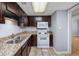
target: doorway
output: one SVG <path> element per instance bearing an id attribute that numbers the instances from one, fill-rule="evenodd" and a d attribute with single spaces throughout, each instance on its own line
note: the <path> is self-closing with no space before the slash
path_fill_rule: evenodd
<path id="1" fill-rule="evenodd" d="M 74 7 L 71 13 L 72 14 L 71 25 L 72 30 L 71 28 L 72 35 L 71 33 L 72 36 L 71 43 L 72 46 L 71 51 L 72 49 L 71 53 L 72 51 L 71 55 L 75 56 L 79 56 L 79 5 L 75 6 L 77 7 Z"/>

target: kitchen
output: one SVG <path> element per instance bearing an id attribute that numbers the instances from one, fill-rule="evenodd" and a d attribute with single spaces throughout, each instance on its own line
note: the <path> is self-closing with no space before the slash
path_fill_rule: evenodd
<path id="1" fill-rule="evenodd" d="M 33 12 L 32 8 L 36 7 L 34 6 L 32 7 L 31 5 L 37 5 L 38 3 L 40 4 L 39 2 L 35 4 L 32 4 L 32 2 L 0 2 L 0 56 L 34 56 L 38 55 L 39 56 L 43 56 L 41 55 L 46 56 L 46 55 L 48 56 L 59 55 L 63 56 L 61 55 L 67 56 L 70 51 L 67 45 L 68 45 L 67 39 L 69 38 L 67 38 L 68 32 L 67 34 L 68 29 L 67 31 L 68 25 L 67 25 L 68 20 L 67 9 L 74 7 L 72 6 L 79 4 L 75 2 L 71 3 L 64 3 L 66 2 L 61 3 L 50 2 L 46 3 L 45 2 L 41 3 L 41 6 L 45 5 L 43 4 L 45 3 L 48 7 L 48 11 L 47 13 L 41 12 L 42 11 L 44 10 L 42 10 L 43 8 L 43 7 L 39 7 L 37 10 L 36 8 L 36 12 L 37 13 Z M 49 6 L 50 6 L 56 7 L 57 5 L 57 8 L 54 8 L 55 10 L 51 12 L 49 11 L 53 10 L 49 8 Z M 37 51 L 35 55 L 33 55 L 33 54 L 35 50 L 33 51 L 31 50 L 36 49 Z M 43 51 L 40 53 L 39 49 Z M 68 4 L 69 4 L 69 6 L 65 6 Z M 55 5 L 53 6 L 52 3 L 53 3 Z M 46 4 L 51 4 L 49 5 Z M 53 13 L 52 15 L 50 14 Z M 44 54 L 42 53 L 45 52 Z M 44 8 L 46 8 L 45 6 Z M 42 8 L 42 9 L 39 9 L 41 8 Z M 40 12 L 37 11 L 39 11 L 40 10 Z M 56 52 L 58 53 L 55 53 Z"/>
<path id="2" fill-rule="evenodd" d="M 26 41 L 23 42 L 25 43 L 19 43 L 20 44 L 22 45 L 19 47 L 18 43 L 16 45 L 13 43 L 9 43 L 5 44 L 9 46 L 7 47 L 9 47 L 14 50 L 11 50 L 11 53 L 13 52 L 13 54 L 11 54 L 12 55 L 18 55 L 18 52 L 17 54 L 16 51 L 17 53 L 19 49 L 20 49 L 24 49 L 24 51 L 22 50 L 21 53 L 20 52 L 19 50 L 19 52 L 20 54 L 19 55 L 23 55 L 24 56 L 25 55 L 29 55 L 31 47 L 32 46 L 37 46 L 37 34 L 36 36 L 37 32 L 36 31 L 37 21 L 39 21 L 39 20 L 34 19 L 37 18 L 43 18 L 43 20 L 41 20 L 41 21 L 50 23 L 48 24 L 50 27 L 51 17 L 52 16 L 39 16 L 41 17 L 37 16 L 27 16 L 27 15 L 20 7 L 16 2 L 8 2 L 4 3 L 0 3 L 1 4 L 0 7 L 2 8 L 0 8 L 2 15 L 1 13 L 0 19 L 1 17 L 0 21 L 1 25 L 0 26 L 2 27 L 1 31 L 2 29 L 1 34 L 0 36 L 4 37 L 3 39 L 2 37 L 3 40 L 1 42 L 4 40 L 7 41 L 8 43 L 9 39 L 8 42 L 6 39 L 10 38 L 11 40 L 12 38 L 11 37 L 15 36 L 16 37 L 20 36 L 18 35 L 23 36 L 19 34 L 23 34 L 23 32 L 25 36 L 26 34 Z M 5 51 L 1 51 L 2 53 L 0 55 L 10 55 L 10 51 L 10 48 L 9 51 L 6 50 L 7 51 L 5 54 Z M 51 32 L 50 37 L 51 37 L 50 40 L 51 43 L 50 44 L 51 48 L 53 46 L 52 42 L 53 43 L 52 39 L 53 35 Z M 14 48 L 12 46 L 15 45 L 14 47 L 16 46 L 18 47 Z M 4 44 L 4 48 L 7 49 L 5 46 Z M 12 45 L 11 48 L 9 45 Z M 5 40 L 4 38 L 6 38 Z M 21 29 L 23 30 L 20 30 Z"/>

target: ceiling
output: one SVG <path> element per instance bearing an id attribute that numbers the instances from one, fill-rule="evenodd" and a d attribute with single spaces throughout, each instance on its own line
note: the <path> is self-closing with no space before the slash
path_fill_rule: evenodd
<path id="1" fill-rule="evenodd" d="M 35 13 L 33 10 L 32 3 L 30 2 L 17 2 L 20 7 L 25 11 L 27 15 L 31 16 L 35 16 L 38 15 L 36 16 L 45 15 L 51 15 L 57 10 L 66 10 L 72 7 L 78 3 L 76 2 L 48 2 L 47 6 L 45 10 L 45 12 L 41 13 Z"/>

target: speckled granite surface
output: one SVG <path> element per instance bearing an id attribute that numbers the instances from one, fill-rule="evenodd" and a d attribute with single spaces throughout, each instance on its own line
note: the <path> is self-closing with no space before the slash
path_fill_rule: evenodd
<path id="1" fill-rule="evenodd" d="M 22 47 L 25 42 L 29 39 L 32 34 L 36 34 L 36 32 L 23 32 L 25 33 L 20 33 L 26 38 L 24 39 L 23 40 L 23 41 L 19 43 L 15 44 L 10 44 L 6 43 L 10 40 L 12 40 L 8 38 L 0 39 L 0 56 L 14 56 L 18 50 Z"/>
<path id="2" fill-rule="evenodd" d="M 15 54 L 21 47 L 30 37 L 32 34 L 31 33 L 27 33 L 27 34 L 23 36 L 25 36 L 25 40 L 24 38 L 23 41 L 19 43 L 13 44 L 9 44 L 6 42 L 12 39 L 0 39 L 0 56 L 11 56 L 15 55 Z"/>

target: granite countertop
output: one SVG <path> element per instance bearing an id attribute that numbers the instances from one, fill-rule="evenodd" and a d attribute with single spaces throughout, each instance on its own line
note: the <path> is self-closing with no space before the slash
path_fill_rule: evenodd
<path id="1" fill-rule="evenodd" d="M 24 35 L 25 39 L 23 39 L 23 41 L 19 43 L 14 44 L 10 44 L 6 43 L 10 40 L 12 39 L 7 38 L 9 39 L 4 38 L 6 39 L 0 39 L 0 56 L 14 56 L 18 50 L 22 47 L 25 42 L 29 39 L 32 34 L 36 34 L 36 32 L 25 32 L 25 35 L 23 32 L 22 35 Z M 50 32 L 50 34 L 51 34 L 51 33 Z"/>
<path id="2" fill-rule="evenodd" d="M 32 34 L 30 33 L 28 33 L 24 36 L 27 38 L 23 39 L 23 41 L 22 42 L 14 44 L 10 44 L 6 43 L 8 41 L 10 41 L 6 39 L 0 40 L 0 56 L 12 56 L 16 54 L 16 53 L 22 46 L 30 37 Z"/>

